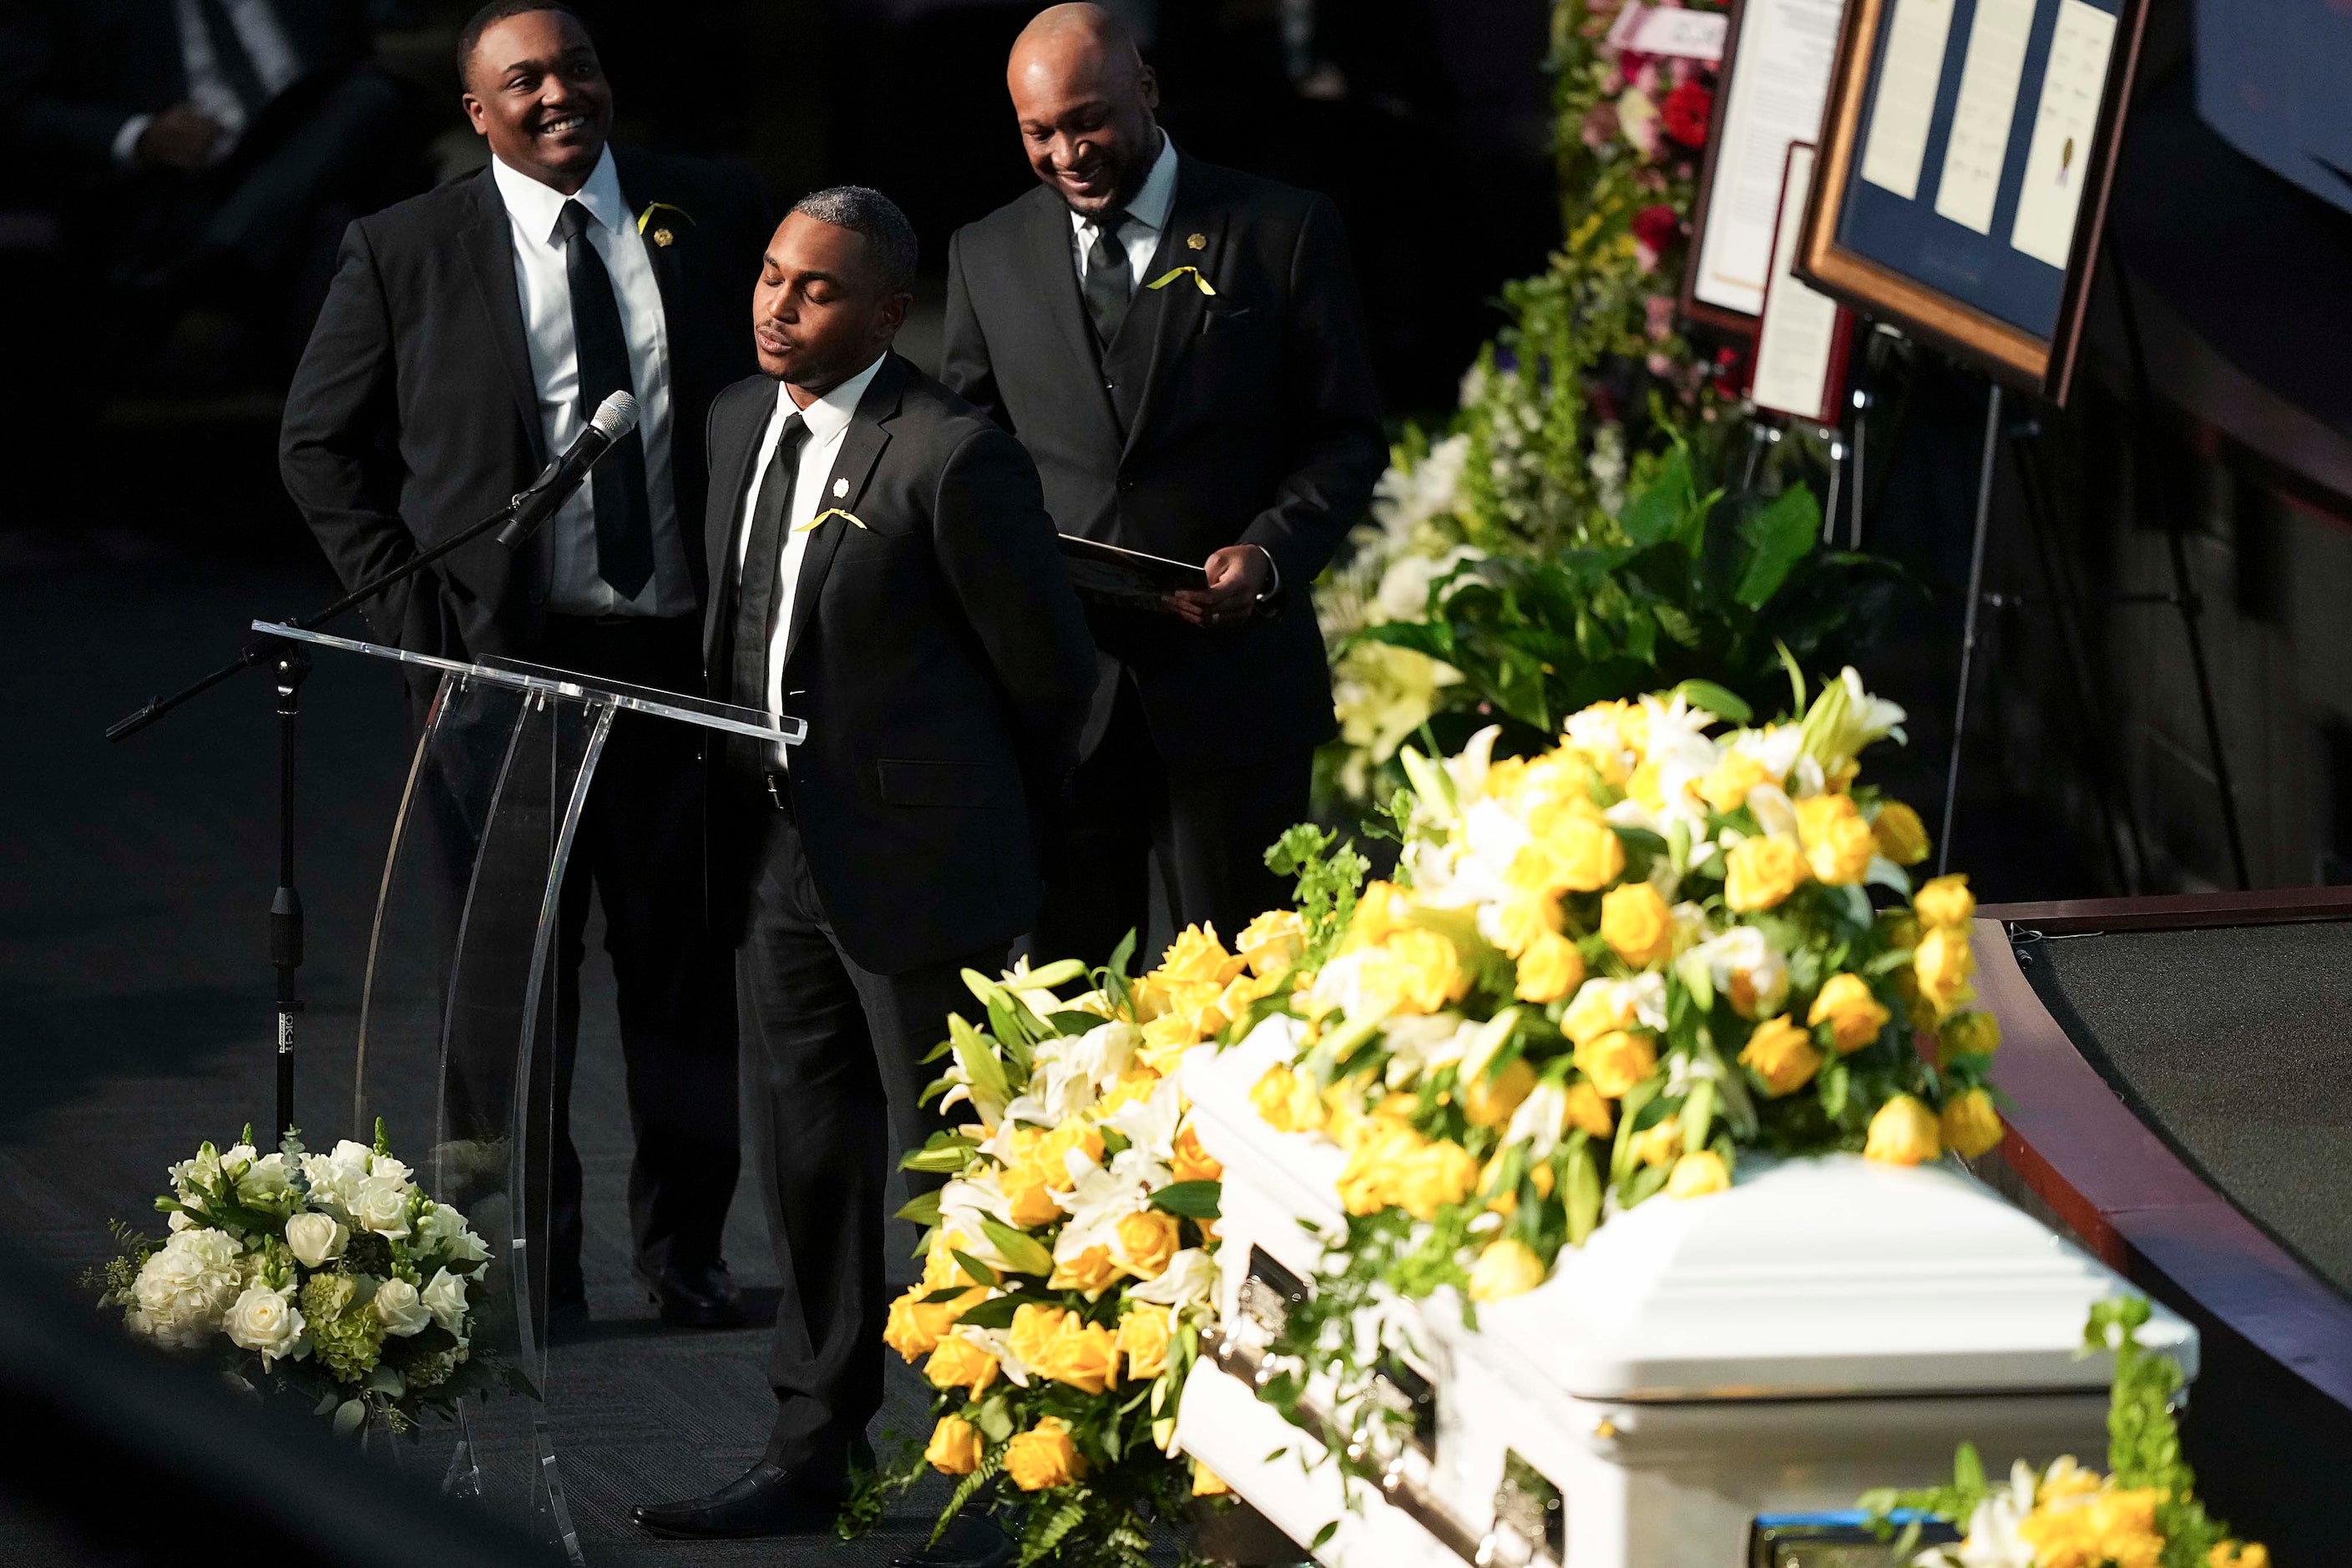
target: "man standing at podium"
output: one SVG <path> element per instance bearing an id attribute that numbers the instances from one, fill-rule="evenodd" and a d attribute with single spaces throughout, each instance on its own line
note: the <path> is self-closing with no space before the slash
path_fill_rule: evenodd
<path id="1" fill-rule="evenodd" d="M 1312 748 L 1335 732 L 1328 673 L 1308 589 L 1367 501 L 1386 454 L 1359 306 L 1337 214 L 1326 199 L 1184 156 L 1155 122 L 1159 87 L 1125 29 L 1097 5 L 1064 4 L 1041 12 L 1013 46 L 1007 79 L 1024 147 L 1042 185 L 953 237 L 941 378 L 1018 435 L 1037 463 L 1050 511 L 1061 531 L 1206 566 L 1207 586 L 1171 595 L 1163 615 L 1094 605 L 1089 617 L 1103 652 L 1085 751 L 1050 851 L 1047 897 L 1031 944 L 1038 957 L 1102 963 L 1127 930 L 1149 935 L 1147 859 L 1156 859 L 1175 926 L 1212 920 L 1226 938 L 1287 891 L 1263 864 L 1267 844 L 1307 812 Z"/>
<path id="2" fill-rule="evenodd" d="M 698 691 L 704 568 L 693 531 L 703 512 L 705 416 L 716 390 L 753 368 L 739 303 L 756 278 L 769 207 L 751 176 L 719 164 L 608 146 L 613 99 L 591 38 L 575 16 L 548 0 L 495 0 L 461 30 L 458 58 L 466 110 L 492 153 L 488 169 L 352 225 L 331 290 L 286 401 L 280 463 L 288 489 L 347 585 L 371 577 L 505 505 L 616 390 L 635 394 L 642 420 L 540 532 L 510 555 L 488 537 L 365 606 L 376 636 L 407 649 L 453 657 L 509 656 L 643 686 Z M 592 889 L 603 902 L 636 1148 L 628 1187 L 636 1268 L 670 1321 L 715 1327 L 740 1321 L 740 1297 L 720 1257 L 720 1235 L 740 1168 L 735 1038 L 728 956 L 709 932 L 701 870 L 706 839 L 698 731 L 626 713 L 617 718 L 581 820 L 562 895 L 549 1292 L 559 1312 L 583 1310 L 581 1175 L 567 1114 L 583 937 Z"/>
<path id="3" fill-rule="evenodd" d="M 872 1463 L 866 1430 L 883 1400 L 884 1215 L 894 1121 L 902 1145 L 946 1124 L 917 1100 L 950 1011 L 973 1005 L 961 972 L 995 973 L 1038 905 L 1033 818 L 1067 771 L 1092 677 L 1093 654 L 1029 458 L 976 410 L 889 351 L 912 295 L 918 245 L 904 214 L 878 192 L 852 185 L 804 197 L 774 233 L 751 300 L 761 375 L 723 392 L 711 411 L 711 480 L 704 538 L 714 590 L 705 641 L 713 696 L 806 721 L 806 743 L 788 748 L 730 739 L 714 783 L 712 890 L 734 929 L 750 1111 L 782 1289 L 768 1368 L 778 1406 L 762 1461 L 709 1496 L 636 1508 L 637 1522 L 659 1535 L 710 1538 L 828 1531 L 852 1465 Z"/>

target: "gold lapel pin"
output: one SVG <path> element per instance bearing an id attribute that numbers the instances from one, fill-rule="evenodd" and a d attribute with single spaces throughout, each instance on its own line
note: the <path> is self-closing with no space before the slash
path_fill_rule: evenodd
<path id="1" fill-rule="evenodd" d="M 673 242 L 673 232 L 667 227 L 654 229 L 651 237 L 656 246 L 666 247 Z"/>
<path id="2" fill-rule="evenodd" d="M 846 478 L 839 478 L 835 480 L 832 489 L 832 494 L 837 499 L 845 498 L 848 489 Z"/>
<path id="3" fill-rule="evenodd" d="M 1205 235 L 1196 232 L 1189 235 L 1185 242 L 1189 249 L 1198 252 L 1205 249 L 1208 242 Z"/>

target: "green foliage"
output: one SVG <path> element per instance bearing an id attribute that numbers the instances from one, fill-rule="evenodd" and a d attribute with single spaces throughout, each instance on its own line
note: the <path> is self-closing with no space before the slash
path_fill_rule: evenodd
<path id="1" fill-rule="evenodd" d="M 1368 626 L 1356 638 L 1412 649 L 1455 668 L 1465 682 L 1448 689 L 1446 707 L 1507 720 L 1519 750 L 1549 741 L 1566 717 L 1592 703 L 1702 679 L 1759 710 L 1774 710 L 1784 689 L 1784 656 L 1807 668 L 1844 663 L 1889 607 L 1901 581 L 1897 568 L 1874 558 L 1817 548 L 1821 515 L 1811 492 L 1800 485 L 1768 501 L 1727 500 L 1720 489 L 1698 490 L 1689 447 L 1676 443 L 1648 486 L 1624 507 L 1623 542 L 1539 557 L 1496 556 L 1467 562 L 1433 584 L 1426 619 Z"/>
<path id="2" fill-rule="evenodd" d="M 1327 961 L 1349 925 L 1370 864 L 1349 842 L 1339 843 L 1339 834 L 1307 824 L 1294 825 L 1265 852 L 1265 862 L 1276 874 L 1296 879 L 1296 904 L 1306 931 L 1304 964 L 1313 968 Z"/>

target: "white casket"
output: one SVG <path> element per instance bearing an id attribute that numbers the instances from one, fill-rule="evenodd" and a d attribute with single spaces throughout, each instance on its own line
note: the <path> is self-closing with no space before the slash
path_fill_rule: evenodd
<path id="1" fill-rule="evenodd" d="M 2090 1306 L 2126 1287 L 2114 1273 L 1955 1168 L 1900 1169 L 1844 1156 L 1772 1164 L 1750 1159 L 1732 1191 L 1689 1202 L 1656 1199 L 1606 1224 L 1536 1292 L 1480 1309 L 1475 1332 L 1446 1297 L 1423 1304 L 1418 1336 L 1432 1403 L 1381 1490 L 1317 1552 L 1331 1564 L 1467 1562 L 1513 1568 L 1540 1555 L 1569 1568 L 1733 1568 L 1745 1563 L 1756 1518 L 1844 1511 L 1864 1489 L 1948 1480 L 1956 1444 L 1973 1440 L 1991 1465 L 2071 1453 L 2102 1463 L 2111 1357 L 2077 1354 Z M 1335 1182 L 1345 1156 L 1318 1138 L 1276 1132 L 1248 1106 L 1248 1089 L 1288 1047 L 1271 1029 L 1221 1055 L 1195 1053 L 1185 1072 L 1202 1145 L 1223 1163 L 1223 1337 L 1189 1381 L 1178 1427 L 1182 1443 L 1296 1540 L 1307 1542 L 1340 1512 L 1337 1470 L 1298 1429 L 1249 1398 L 1248 1382 L 1283 1294 L 1310 1279 L 1321 1247 L 1310 1231 L 1341 1223 Z M 2196 1371 L 2195 1331 L 2159 1307 L 2142 1336 Z M 1278 1443 L 1293 1457 L 1264 1462 Z"/>

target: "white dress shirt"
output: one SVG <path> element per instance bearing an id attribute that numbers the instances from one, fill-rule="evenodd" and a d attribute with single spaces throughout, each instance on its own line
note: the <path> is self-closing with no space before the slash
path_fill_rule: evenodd
<path id="1" fill-rule="evenodd" d="M 688 615 L 696 608 L 690 569 L 676 510 L 670 468 L 671 408 L 665 310 L 651 260 L 622 195 L 609 148 L 574 199 L 492 157 L 491 173 L 509 216 L 518 285 L 546 450 L 560 455 L 577 436 L 593 409 L 582 409 L 565 245 L 556 226 L 567 200 L 577 199 L 593 218 L 584 235 L 607 268 L 622 321 L 640 416 L 655 571 L 635 599 L 624 599 L 599 575 L 592 481 L 582 485 L 551 519 L 551 573 L 547 605 L 554 613 L 584 616 Z"/>
<path id="2" fill-rule="evenodd" d="M 1150 280 L 1146 274 L 1157 251 L 1172 206 L 1178 170 L 1178 156 L 1171 139 L 1162 132 L 1162 147 L 1133 200 L 1126 207 L 1128 221 L 1120 228 L 1120 240 L 1128 255 L 1132 279 L 1129 296 L 1139 293 Z M 1073 249 L 1078 277 L 1082 286 L 1087 274 L 1089 250 L 1096 237 L 1092 222 L 1072 209 Z"/>
<path id="3" fill-rule="evenodd" d="M 174 0 L 173 7 L 190 104 L 224 128 L 208 154 L 208 163 L 219 163 L 231 153 L 247 125 L 248 109 L 232 88 L 217 57 L 194 0 Z M 226 16 L 265 90 L 273 99 L 302 75 L 301 59 L 285 36 L 269 0 L 224 0 Z M 136 147 L 154 116 L 145 113 L 132 115 L 119 130 L 111 147 L 116 161 L 126 165 L 136 163 Z"/>
<path id="4" fill-rule="evenodd" d="M 796 405 L 784 384 L 776 384 L 776 405 L 762 433 L 736 531 L 735 569 L 740 576 L 749 547 L 752 521 L 771 463 L 787 421 L 797 412 L 809 431 L 801 447 L 792 493 L 783 514 L 784 533 L 778 563 L 779 580 L 772 601 L 772 617 L 768 635 L 766 709 L 772 715 L 783 716 L 783 662 L 793 622 L 797 584 L 814 531 L 804 531 L 803 524 L 842 500 L 824 489 L 859 402 L 884 361 L 880 358 L 804 408 Z M 778 744 L 775 759 L 788 766 L 788 748 Z M 837 517 L 821 525 L 827 528 L 856 526 Z"/>

